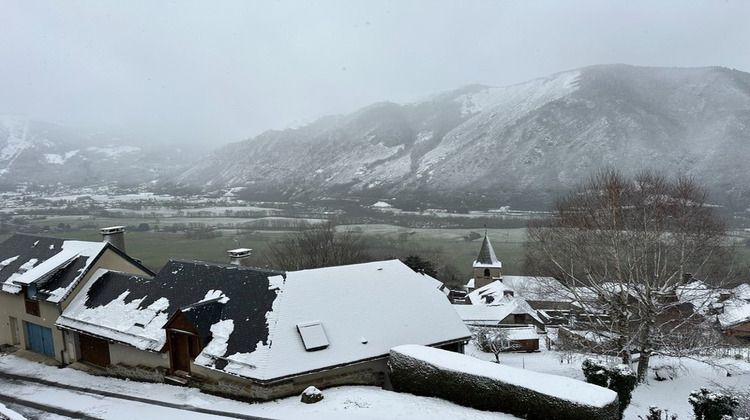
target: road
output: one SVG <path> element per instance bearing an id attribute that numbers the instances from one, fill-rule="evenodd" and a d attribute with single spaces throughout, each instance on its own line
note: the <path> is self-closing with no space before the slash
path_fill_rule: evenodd
<path id="1" fill-rule="evenodd" d="M 19 412 L 23 411 L 30 418 L 48 418 L 33 414 L 41 412 L 53 414 L 50 418 L 103 419 L 114 420 L 139 418 L 178 419 L 182 420 L 193 419 L 212 419 L 233 418 L 253 420 L 269 420 L 264 418 L 182 405 L 81 387 L 58 384 L 48 381 L 0 372 L 0 402 L 10 407 L 19 406 L 26 407 L 26 409 L 14 408 Z"/>

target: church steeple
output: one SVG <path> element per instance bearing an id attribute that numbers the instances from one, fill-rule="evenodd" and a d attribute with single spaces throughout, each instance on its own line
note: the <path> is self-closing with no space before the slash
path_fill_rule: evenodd
<path id="1" fill-rule="evenodd" d="M 501 272 L 502 264 L 497 257 L 486 232 L 477 258 L 473 263 L 474 275 L 474 287 L 478 289 L 496 280 L 502 280 Z"/>

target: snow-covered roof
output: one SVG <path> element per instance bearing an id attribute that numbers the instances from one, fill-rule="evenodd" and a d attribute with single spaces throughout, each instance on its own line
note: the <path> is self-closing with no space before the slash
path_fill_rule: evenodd
<path id="1" fill-rule="evenodd" d="M 750 284 L 744 283 L 739 285 L 732 290 L 733 293 L 735 298 L 746 300 L 750 301 Z"/>
<path id="2" fill-rule="evenodd" d="M 541 324 L 544 322 L 539 318 L 537 314 L 526 301 L 520 298 L 508 297 L 504 297 L 490 306 L 480 305 L 454 305 L 453 307 L 465 323 L 471 325 L 496 325 L 510 315 L 521 314 L 528 314 Z"/>
<path id="3" fill-rule="evenodd" d="M 221 320 L 210 326 L 212 338 L 194 362 L 199 365 L 258 380 L 269 380 L 387 355 L 392 347 L 408 343 L 429 345 L 466 339 L 471 335 L 445 297 L 426 276 L 416 273 L 398 260 L 385 261 L 281 273 L 233 265 L 212 264 L 192 261 L 171 261 L 153 278 L 109 272 L 97 274 L 60 317 L 58 325 L 130 344 L 145 350 L 159 350 L 167 339 L 161 327 L 178 309 L 217 295 L 219 289 L 224 299 Z M 299 329 L 320 325 L 310 331 L 315 343 L 314 349 L 307 350 Z"/>
<path id="4" fill-rule="evenodd" d="M 8 239 L 0 245 L 0 280 L 3 292 L 18 294 L 23 286 L 32 286 L 36 299 L 53 303 L 59 303 L 65 299 L 75 287 L 107 245 L 103 242 L 95 242 L 68 240 L 38 236 L 17 234 Z"/>
<path id="5" fill-rule="evenodd" d="M 506 276 L 502 276 L 502 282 L 516 292 L 515 295 L 530 301 L 563 302 L 571 302 L 570 291 L 553 277 L 525 276 Z"/>
<path id="6" fill-rule="evenodd" d="M 508 335 L 508 340 L 528 340 L 539 339 L 540 335 L 537 331 L 536 326 L 529 326 L 525 327 L 519 327 L 505 328 L 504 331 L 506 331 Z"/>
<path id="7" fill-rule="evenodd" d="M 480 288 L 473 291 L 467 295 L 468 300 L 474 305 L 492 305 L 494 301 L 500 302 L 507 292 L 512 292 L 515 294 L 514 290 L 500 280 L 496 280 Z"/>
<path id="8" fill-rule="evenodd" d="M 716 317 L 722 328 L 729 328 L 745 322 L 750 321 L 750 303 L 743 299 L 732 298 L 734 299 L 729 299 L 723 302 L 723 312 Z"/>
<path id="9" fill-rule="evenodd" d="M 478 268 L 501 268 L 502 266 L 501 262 L 499 261 L 489 240 L 487 234 L 485 234 L 477 259 L 473 262 L 473 267 Z"/>
<path id="10" fill-rule="evenodd" d="M 433 286 L 435 288 L 439 290 L 445 295 L 449 295 L 450 291 L 450 290 L 444 283 L 437 279 L 428 275 L 423 273 L 418 273 L 421 275 L 425 278 L 426 281 L 430 282 Z"/>

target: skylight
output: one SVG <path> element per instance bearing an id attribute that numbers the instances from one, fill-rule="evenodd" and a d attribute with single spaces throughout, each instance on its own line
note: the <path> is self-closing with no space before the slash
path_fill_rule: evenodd
<path id="1" fill-rule="evenodd" d="M 321 321 L 314 321 L 305 323 L 297 324 L 297 328 L 307 351 L 319 350 L 328 347 L 329 343 L 323 327 Z"/>

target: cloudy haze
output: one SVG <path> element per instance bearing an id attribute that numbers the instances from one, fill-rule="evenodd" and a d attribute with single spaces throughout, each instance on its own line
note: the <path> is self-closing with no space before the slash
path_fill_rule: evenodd
<path id="1" fill-rule="evenodd" d="M 347 113 L 377 101 L 406 102 L 471 83 L 505 86 L 561 71 L 595 64 L 620 63 L 649 66 L 722 66 L 750 72 L 750 2 L 740 1 L 409 1 L 50 1 L 0 0 L 0 113 L 17 113 L 48 121 L 85 126 L 109 126 L 140 133 L 145 138 L 171 142 L 188 141 L 216 145 L 248 138 L 268 129 L 280 129 L 328 114 Z"/>

